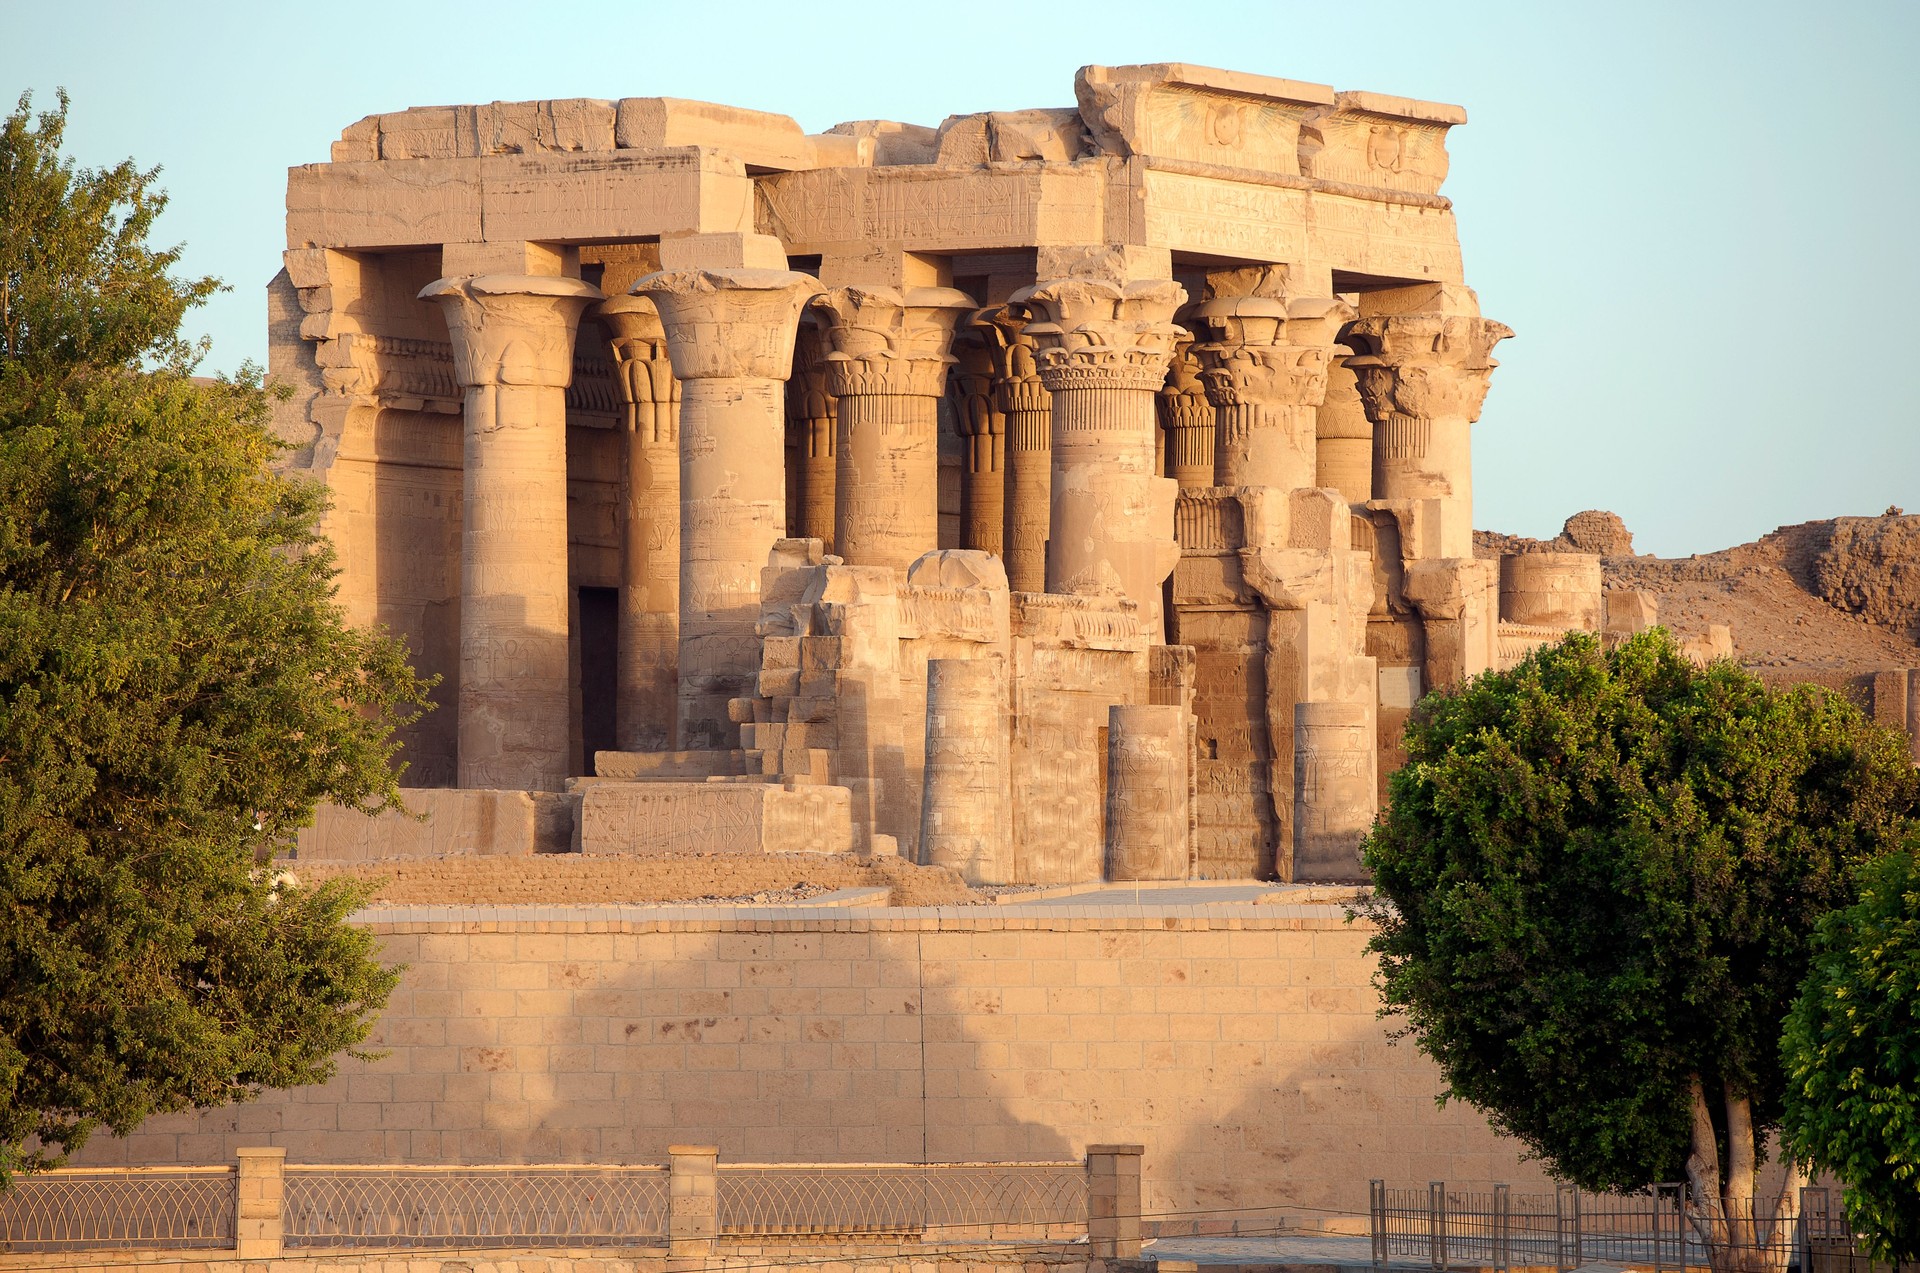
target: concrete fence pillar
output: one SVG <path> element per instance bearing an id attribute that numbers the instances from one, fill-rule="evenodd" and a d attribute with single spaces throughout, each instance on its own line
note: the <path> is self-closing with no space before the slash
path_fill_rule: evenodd
<path id="1" fill-rule="evenodd" d="M 237 1259 L 276 1259 L 282 1255 L 284 1236 L 284 1173 L 286 1150 L 280 1147 L 252 1147 L 237 1149 L 237 1183 L 235 1229 Z"/>
<path id="2" fill-rule="evenodd" d="M 1087 1151 L 1088 1193 L 1088 1232 L 1091 1254 L 1096 1259 L 1138 1259 L 1141 1254 L 1141 1145 L 1089 1145 Z"/>
<path id="3" fill-rule="evenodd" d="M 706 1256 L 711 1253 L 718 1230 L 717 1211 L 717 1146 L 674 1145 L 669 1147 L 670 1179 L 668 1234 L 670 1257 L 677 1259 Z"/>

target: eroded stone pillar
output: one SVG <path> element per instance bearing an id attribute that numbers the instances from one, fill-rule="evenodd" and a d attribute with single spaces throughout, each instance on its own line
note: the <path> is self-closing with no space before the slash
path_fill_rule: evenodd
<path id="1" fill-rule="evenodd" d="M 1215 465 L 1215 409 L 1200 378 L 1201 366 L 1188 338 L 1178 344 L 1166 381 L 1157 394 L 1157 407 L 1164 440 L 1164 475 L 1174 480 L 1183 491 L 1213 486 Z"/>
<path id="2" fill-rule="evenodd" d="M 952 356 L 949 351 L 956 323 L 975 306 L 962 292 L 936 287 L 896 289 L 849 286 L 826 291 L 811 302 L 827 320 L 824 331 L 831 350 L 825 355 L 827 390 L 837 401 L 835 550 L 849 564 L 890 566 L 902 574 L 921 555 L 939 548 L 938 408 Z"/>
<path id="3" fill-rule="evenodd" d="M 1318 701 L 1297 703 L 1294 709 L 1294 834 L 1292 879 L 1297 882 L 1348 881 L 1366 878 L 1358 848 L 1373 823 L 1376 806 L 1376 763 L 1374 713 L 1369 703 Z"/>
<path id="4" fill-rule="evenodd" d="M 962 491 L 962 548 L 1003 555 L 1004 542 L 1007 414 L 995 390 L 994 358 L 983 333 L 971 328 L 959 332 L 955 347 L 956 362 L 951 379 L 958 429 L 965 449 Z"/>
<path id="5" fill-rule="evenodd" d="M 1337 345 L 1329 358 L 1326 395 L 1316 414 L 1317 450 L 1317 486 L 1337 490 L 1351 503 L 1363 503 L 1373 499 L 1373 426 L 1360 399 L 1354 372 L 1346 366 L 1350 352 Z"/>
<path id="6" fill-rule="evenodd" d="M 1088 277 L 1051 281 L 1016 294 L 1014 300 L 1038 318 L 1025 329 L 1035 340 L 1040 377 L 1052 396 L 1052 469 L 1046 576 L 1049 593 L 1126 596 L 1137 602 L 1147 632 L 1164 633 L 1161 585 L 1179 557 L 1172 524 L 1178 484 L 1155 473 L 1155 399 L 1182 331 L 1170 319 L 1187 294 L 1180 285 L 1166 279 L 1117 283 Z"/>
<path id="7" fill-rule="evenodd" d="M 1255 295 L 1219 298 L 1201 304 L 1194 316 L 1212 338 L 1194 345 L 1202 366 L 1201 378 L 1216 412 L 1216 451 L 1214 483 L 1221 486 L 1265 486 L 1287 491 L 1317 486 L 1317 412 L 1326 392 L 1328 365 L 1336 330 L 1353 312 L 1342 302 L 1329 298 L 1281 298 Z"/>
<path id="8" fill-rule="evenodd" d="M 835 443 L 837 412 L 834 398 L 827 390 L 825 356 L 827 351 L 824 333 L 817 323 L 803 323 L 798 332 L 793 376 L 788 385 L 788 408 L 790 417 L 802 436 L 798 532 L 801 537 L 821 540 L 826 552 L 833 553 L 836 478 Z"/>
<path id="9" fill-rule="evenodd" d="M 568 776 L 570 732 L 569 605 L 565 397 L 579 316 L 600 291 L 576 278 L 497 274 L 440 278 L 419 294 L 442 305 L 452 342 L 456 375 L 464 390 L 464 441 L 458 782 L 461 787 L 557 790 Z"/>
<path id="10" fill-rule="evenodd" d="M 1162 705 L 1113 705 L 1109 710 L 1106 828 L 1106 878 L 1115 881 L 1175 880 L 1187 878 L 1189 846 L 1188 798 L 1189 714 L 1183 707 Z"/>
<path id="11" fill-rule="evenodd" d="M 995 654 L 977 658 L 936 658 L 928 661 L 925 750 L 920 851 L 925 864 L 951 867 L 971 884 L 1011 883 L 1010 817 L 1005 806 L 1008 790 L 1008 754 L 1006 660 Z"/>
<path id="12" fill-rule="evenodd" d="M 1024 312 L 1005 306 L 977 311 L 972 324 L 985 336 L 993 359 L 995 399 L 1006 420 L 1002 550 L 1012 592 L 1045 592 L 1047 531 L 1051 480 L 1051 397 L 1039 376 L 1033 340 L 1025 331 L 1028 319 Z"/>
<path id="13" fill-rule="evenodd" d="M 652 752 L 673 750 L 676 713 L 680 552 L 678 415 L 679 387 L 672 374 L 663 325 L 651 299 L 622 295 L 602 302 L 595 311 L 610 333 L 617 389 L 625 406 L 625 469 L 615 731 L 621 751 Z"/>
<path id="14" fill-rule="evenodd" d="M 1441 518 L 1431 555 L 1448 559 L 1472 558 L 1472 495 L 1470 426 L 1479 416 L 1496 362 L 1491 356 L 1492 346 L 1514 333 L 1505 325 L 1480 317 L 1454 313 L 1418 312 L 1360 318 L 1348 326 L 1344 341 L 1360 352 L 1345 364 L 1355 373 L 1358 392 L 1373 427 L 1373 498 L 1381 501 L 1437 501 Z"/>
<path id="15" fill-rule="evenodd" d="M 682 385 L 680 432 L 681 544 L 677 744 L 683 750 L 732 749 L 739 732 L 729 718 L 729 701 L 753 693 L 760 661 L 758 622 L 761 572 L 785 526 L 784 382 L 790 375 L 799 310 L 819 286 L 810 276 L 778 270 L 677 270 L 645 276 L 633 290 L 653 300 L 661 316 L 674 373 Z"/>

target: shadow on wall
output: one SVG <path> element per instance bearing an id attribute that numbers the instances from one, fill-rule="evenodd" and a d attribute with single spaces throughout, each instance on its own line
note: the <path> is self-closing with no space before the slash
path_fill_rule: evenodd
<path id="1" fill-rule="evenodd" d="M 240 1145 L 283 1145 L 295 1162 L 664 1162 L 671 1143 L 714 1143 L 724 1162 L 992 1160 L 1067 1160 L 1083 1152 L 1057 1131 L 1019 1118 L 992 1094 L 995 1075 L 928 1069 L 955 1064 L 957 1017 L 924 1017 L 917 932 L 821 933 L 690 932 L 629 934 L 511 932 L 394 934 L 384 941 L 388 958 L 410 965 L 367 1046 L 387 1053 L 375 1062 L 345 1061 L 333 1082 L 201 1114 L 156 1117 L 126 1139 L 97 1138 L 76 1162 L 190 1163 L 227 1161 Z M 929 1115 L 956 1127 L 929 1129 Z"/>
<path id="2" fill-rule="evenodd" d="M 1470 1108 L 1434 1109 L 1439 1074 L 1411 1045 L 1390 1046 L 1375 1012 L 1365 934 L 1336 922 L 1209 918 L 1192 909 L 1149 920 L 1020 917 L 1021 907 L 856 913 L 811 921 L 827 931 L 753 932 L 754 914 L 645 933 L 587 932 L 588 924 L 503 926 L 502 932 L 389 932 L 387 952 L 410 967 L 371 1043 L 390 1051 L 375 1063 L 347 1062 L 332 1083 L 198 1116 L 156 1118 L 126 1140 L 96 1140 L 85 1162 L 221 1162 L 242 1145 L 280 1144 L 295 1162 L 663 1162 L 670 1143 L 712 1143 L 725 1161 L 1059 1161 L 1079 1158 L 1091 1142 L 1144 1144 L 1144 1210 L 1174 1232 L 1254 1225 L 1277 1212 L 1296 1222 L 1364 1215 L 1368 1178 L 1535 1181 L 1516 1143 L 1496 1136 Z"/>

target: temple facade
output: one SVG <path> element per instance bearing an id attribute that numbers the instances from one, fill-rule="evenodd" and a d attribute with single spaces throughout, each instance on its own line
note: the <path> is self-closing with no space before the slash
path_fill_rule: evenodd
<path id="1" fill-rule="evenodd" d="M 1473 557 L 1471 436 L 1506 327 L 1478 314 L 1443 186 L 1457 107 L 1170 63 L 1080 70 L 1071 107 L 952 116 L 937 128 L 862 120 L 810 135 L 785 117 L 675 99 L 567 100 L 405 110 L 352 124 L 324 162 L 289 172 L 286 268 L 272 285 L 272 375 L 297 390 L 279 411 L 293 466 L 328 484 L 346 609 L 405 637 L 441 704 L 403 737 L 408 787 L 547 793 L 584 853 L 752 849 L 903 854 L 988 884 L 1203 878 L 1351 879 L 1414 702 L 1573 627 L 1606 628 L 1597 559 L 1557 553 L 1502 564 Z"/>

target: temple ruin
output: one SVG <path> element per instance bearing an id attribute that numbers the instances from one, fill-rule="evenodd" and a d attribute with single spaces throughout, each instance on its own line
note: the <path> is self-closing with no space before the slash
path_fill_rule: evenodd
<path id="1" fill-rule="evenodd" d="M 1229 878 L 1352 880 L 1410 709 L 1423 693 L 1504 663 L 1569 629 L 1636 631 L 1654 619 L 1643 597 L 1603 593 L 1598 557 L 1567 552 L 1475 559 L 1470 439 L 1507 326 L 1479 315 L 1442 185 L 1459 107 L 1169 63 L 1080 70 L 1071 107 L 952 116 L 937 128 L 862 120 L 811 135 L 783 116 L 675 99 L 564 100 L 405 110 L 352 124 L 324 162 L 289 172 L 286 269 L 273 286 L 272 375 L 299 390 L 280 410 L 296 466 L 331 486 L 345 607 L 404 636 L 442 704 L 404 737 L 408 786 L 434 789 L 434 817 L 457 822 L 506 792 L 588 854 L 760 849 L 902 855 L 985 884 Z M 330 814 L 306 841 L 317 854 L 345 824 Z"/>

